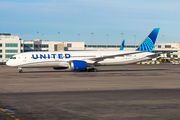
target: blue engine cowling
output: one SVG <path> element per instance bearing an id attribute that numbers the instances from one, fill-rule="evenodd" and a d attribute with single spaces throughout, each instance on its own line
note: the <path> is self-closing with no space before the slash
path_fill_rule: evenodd
<path id="1" fill-rule="evenodd" d="M 72 60 L 74 61 L 70 61 L 69 64 L 70 70 L 74 71 L 81 70 L 85 70 L 86 69 L 86 65 L 87 65 L 85 61 L 77 60 Z"/>
<path id="2" fill-rule="evenodd" d="M 53 67 L 54 71 L 55 70 L 67 69 L 69 67 Z"/>

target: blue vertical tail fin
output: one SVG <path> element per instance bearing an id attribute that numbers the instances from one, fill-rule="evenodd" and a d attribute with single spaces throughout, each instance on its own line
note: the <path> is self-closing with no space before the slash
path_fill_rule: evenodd
<path id="1" fill-rule="evenodd" d="M 123 50 L 124 49 L 125 39 L 124 39 L 119 50 Z"/>
<path id="2" fill-rule="evenodd" d="M 152 31 L 145 39 L 138 47 L 136 50 L 137 51 L 147 51 L 151 52 L 153 50 L 155 42 L 156 42 L 156 39 L 160 28 L 154 28 Z"/>

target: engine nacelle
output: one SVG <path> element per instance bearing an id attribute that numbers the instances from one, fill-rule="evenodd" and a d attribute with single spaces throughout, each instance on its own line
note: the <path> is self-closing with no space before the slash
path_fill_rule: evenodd
<path id="1" fill-rule="evenodd" d="M 70 70 L 74 71 L 79 70 L 85 70 L 86 69 L 86 65 L 87 65 L 85 61 L 78 60 L 74 60 L 69 62 L 69 66 Z"/>
<path id="2" fill-rule="evenodd" d="M 55 70 L 67 69 L 69 67 L 53 67 L 54 71 Z"/>

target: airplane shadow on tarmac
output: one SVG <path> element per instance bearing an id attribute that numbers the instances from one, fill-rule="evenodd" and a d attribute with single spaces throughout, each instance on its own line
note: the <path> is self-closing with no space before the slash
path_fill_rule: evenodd
<path id="1" fill-rule="evenodd" d="M 156 71 L 165 70 L 169 70 L 167 69 L 141 69 L 135 70 L 137 69 L 130 70 L 124 69 L 122 70 L 98 70 L 98 72 L 104 72 L 117 71 Z"/>
<path id="2" fill-rule="evenodd" d="M 140 69 L 136 70 L 138 69 L 129 70 L 125 69 L 120 69 L 122 70 L 99 70 L 97 71 L 98 73 L 103 72 L 116 72 L 120 71 L 118 72 L 123 71 L 127 71 L 125 72 L 130 71 L 156 71 L 167 70 L 169 69 Z M 78 72 L 80 71 L 69 71 L 65 70 L 67 71 L 61 70 L 57 70 L 59 71 L 53 70 L 55 71 L 23 71 L 23 73 L 49 73 L 62 72 L 68 72 L 66 73 L 70 72 L 74 72 L 72 73 Z M 89 73 L 93 73 L 91 72 L 86 72 Z M 83 73 L 85 72 L 87 71 L 83 71 Z"/>

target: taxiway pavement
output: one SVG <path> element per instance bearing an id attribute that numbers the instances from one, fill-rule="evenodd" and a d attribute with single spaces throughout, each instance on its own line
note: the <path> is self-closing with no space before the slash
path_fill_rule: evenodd
<path id="1" fill-rule="evenodd" d="M 10 120 L 16 118 L 22 120 L 64 120 L 72 119 L 75 120 L 105 120 L 103 119 L 112 120 L 122 119 L 125 120 L 137 120 L 141 119 L 146 120 L 158 120 L 179 119 L 180 117 L 179 113 L 180 109 L 180 65 L 173 65 L 168 63 L 157 65 L 134 65 L 120 66 L 98 67 L 98 72 L 71 72 L 67 70 L 62 70 L 58 71 L 51 68 L 27 68 L 23 69 L 24 73 L 18 73 L 17 68 L 13 68 L 2 65 L 0 67 L 0 108 L 11 110 L 16 113 L 12 116 L 7 114 L 0 109 L 0 120 Z"/>

